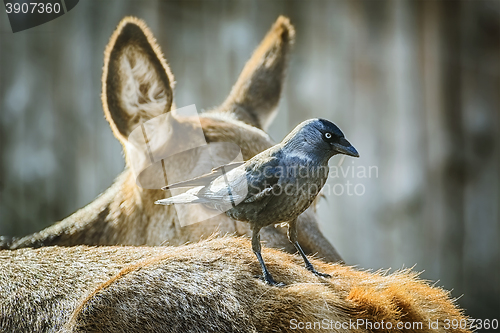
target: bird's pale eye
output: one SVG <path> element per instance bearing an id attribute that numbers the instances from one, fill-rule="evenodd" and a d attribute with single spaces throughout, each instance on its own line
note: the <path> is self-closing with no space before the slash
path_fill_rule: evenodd
<path id="1" fill-rule="evenodd" d="M 332 138 L 332 134 L 328 132 L 326 133 L 325 134 L 325 138 L 327 139 L 331 139 Z"/>

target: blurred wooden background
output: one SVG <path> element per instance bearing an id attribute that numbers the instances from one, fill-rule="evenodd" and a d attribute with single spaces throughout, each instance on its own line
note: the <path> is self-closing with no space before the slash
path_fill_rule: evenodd
<path id="1" fill-rule="evenodd" d="M 161 45 L 177 81 L 175 98 L 178 107 L 195 103 L 199 110 L 216 105 L 223 101 L 247 59 L 279 14 L 290 17 L 298 32 L 279 114 L 269 132 L 277 142 L 300 121 L 314 117 L 325 117 L 337 123 L 360 153 L 360 159 L 346 159 L 341 167 L 377 167 L 379 177 L 365 178 L 332 178 L 329 185 L 347 186 L 347 181 L 365 191 L 360 196 L 328 192 L 319 209 L 322 229 L 349 264 L 371 269 L 411 267 L 426 271 L 421 275 L 450 290 L 471 317 L 497 319 L 500 308 L 500 1 L 147 1 L 88 1 L 81 1 L 71 12 L 52 22 L 12 35 L 5 11 L 0 12 L 0 235 L 19 236 L 42 229 L 88 203 L 109 185 L 124 166 L 120 147 L 104 119 L 100 102 L 100 80 L 104 48 L 115 26 L 124 15 L 132 15 L 145 19 Z M 339 163 L 338 157 L 332 160 L 332 167 Z"/>

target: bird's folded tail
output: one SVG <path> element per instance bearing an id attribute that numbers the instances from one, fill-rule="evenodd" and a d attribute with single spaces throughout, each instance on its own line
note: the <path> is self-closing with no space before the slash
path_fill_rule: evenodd
<path id="1" fill-rule="evenodd" d="M 202 203 L 207 203 L 210 201 L 209 200 L 202 198 L 200 198 L 195 195 L 187 192 L 185 193 L 168 198 L 159 200 L 156 201 L 155 204 L 167 205 L 178 204 Z"/>
<path id="2" fill-rule="evenodd" d="M 212 169 L 211 173 L 200 176 L 192 179 L 171 184 L 162 188 L 162 190 L 166 190 L 174 188 L 186 187 L 199 186 L 207 186 L 211 181 L 220 176 L 223 175 L 223 172 L 228 172 L 244 164 L 246 162 L 234 162 L 229 164 L 223 165 Z"/>

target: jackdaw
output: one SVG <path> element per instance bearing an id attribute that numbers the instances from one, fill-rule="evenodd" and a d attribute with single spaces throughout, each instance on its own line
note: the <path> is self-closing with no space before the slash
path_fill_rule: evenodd
<path id="1" fill-rule="evenodd" d="M 164 187 L 164 190 L 182 187 L 195 187 L 182 194 L 154 202 L 162 205 L 199 203 L 209 208 L 223 212 L 232 219 L 250 223 L 252 230 L 252 248 L 261 266 L 264 281 L 271 285 L 281 286 L 285 284 L 276 282 L 268 270 L 261 255 L 260 229 L 273 224 L 288 223 L 288 236 L 304 260 L 306 268 L 318 276 L 327 277 L 331 276 L 316 271 L 305 255 L 297 240 L 296 220 L 313 202 L 328 178 L 328 160 L 336 154 L 343 154 L 359 158 L 358 152 L 345 138 L 341 130 L 333 123 L 324 119 L 311 119 L 301 123 L 279 143 L 255 156 L 246 162 L 235 162 L 213 169 L 211 173 Z"/>

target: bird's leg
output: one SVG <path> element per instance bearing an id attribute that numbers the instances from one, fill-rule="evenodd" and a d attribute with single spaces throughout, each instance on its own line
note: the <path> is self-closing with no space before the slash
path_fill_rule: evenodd
<path id="1" fill-rule="evenodd" d="M 331 275 L 323 273 L 316 271 L 304 252 L 301 247 L 297 240 L 297 235 L 296 220 L 293 220 L 295 221 L 289 223 L 288 233 L 288 237 L 290 241 L 295 247 L 298 251 L 302 257 L 304 261 L 306 269 L 310 271 L 314 274 L 318 276 L 325 277 L 331 277 Z"/>
<path id="2" fill-rule="evenodd" d="M 259 231 L 260 233 L 260 228 L 255 228 L 254 230 L 253 228 L 252 239 L 252 247 L 253 251 L 257 257 L 258 260 L 262 269 L 263 276 L 262 277 L 267 284 L 280 287 L 285 286 L 285 284 L 280 282 L 276 282 L 271 275 L 268 270 L 261 255 L 261 249 L 260 238 Z"/>

